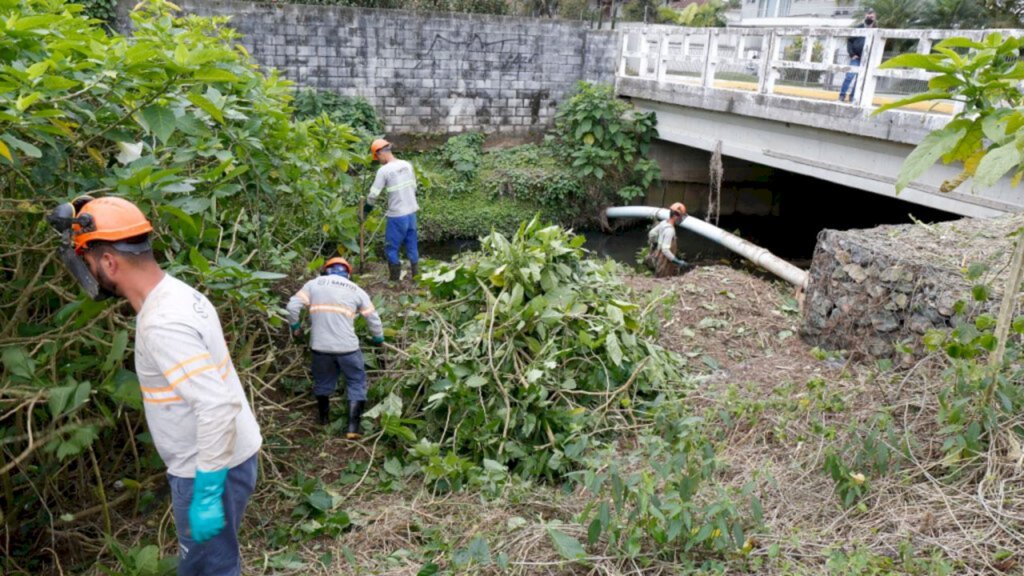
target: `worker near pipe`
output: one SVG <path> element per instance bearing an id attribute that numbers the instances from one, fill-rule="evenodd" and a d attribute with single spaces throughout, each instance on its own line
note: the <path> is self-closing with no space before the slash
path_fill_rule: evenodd
<path id="1" fill-rule="evenodd" d="M 311 329 L 313 391 L 316 398 L 319 424 L 329 425 L 329 398 L 335 392 L 339 377 L 343 376 L 346 382 L 349 410 L 346 438 L 353 441 L 362 438 L 360 424 L 367 398 L 367 381 L 364 359 L 354 325 L 357 314 L 364 317 L 375 346 L 381 346 L 384 341 L 382 322 L 367 293 L 351 280 L 352 267 L 344 258 L 336 257 L 326 261 L 322 267 L 320 276 L 307 282 L 289 301 L 287 309 L 292 334 L 297 338 L 302 336 L 301 310 L 308 307 Z"/>
<path id="2" fill-rule="evenodd" d="M 60 260 L 94 301 L 114 297 L 126 298 L 136 313 L 134 365 L 140 386 L 147 424 L 156 449 L 167 468 L 174 520 L 180 547 L 179 575 L 238 575 L 242 572 L 237 531 L 257 480 L 258 454 L 263 439 L 230 355 L 216 308 L 205 296 L 162 270 L 154 256 L 150 238 L 153 226 L 133 202 L 114 196 L 95 198 L 84 196 L 57 207 L 46 219 L 61 235 Z"/>
<path id="3" fill-rule="evenodd" d="M 404 248 L 411 267 L 411 277 L 418 275 L 418 238 L 416 213 L 419 209 L 416 197 L 417 185 L 416 176 L 412 165 L 407 161 L 398 159 L 393 152 L 391 143 L 383 139 L 377 139 L 371 143 L 371 154 L 373 159 L 381 164 L 363 209 L 364 219 L 374 208 L 377 200 L 382 192 L 387 192 L 388 198 L 387 222 L 385 232 L 385 254 L 388 262 L 389 280 L 393 283 L 399 282 L 401 275 L 401 265 L 399 257 L 399 249 Z"/>
<path id="4" fill-rule="evenodd" d="M 654 271 L 656 277 L 666 277 L 676 275 L 690 266 L 686 261 L 676 256 L 676 227 L 687 217 L 685 205 L 679 201 L 669 207 L 670 214 L 668 218 L 655 225 L 648 233 L 648 241 L 649 251 L 644 263 Z"/>

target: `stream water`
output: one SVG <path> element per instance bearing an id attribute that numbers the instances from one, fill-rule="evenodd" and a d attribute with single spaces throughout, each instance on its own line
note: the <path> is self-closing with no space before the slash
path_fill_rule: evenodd
<path id="1" fill-rule="evenodd" d="M 807 191 L 788 188 L 778 192 L 780 206 L 777 215 L 753 215 L 735 214 L 723 215 L 717 223 L 719 227 L 743 238 L 802 268 L 809 268 L 818 235 L 823 229 L 869 228 L 885 224 L 907 224 L 917 219 L 927 223 L 954 219 L 958 216 L 895 199 L 833 186 L 826 190 L 827 194 L 809 195 Z M 585 247 L 599 257 L 609 257 L 627 266 L 635 266 L 637 252 L 647 243 L 647 232 L 652 223 L 638 220 L 629 227 L 610 233 L 597 230 L 580 231 L 587 239 Z M 718 244 L 685 230 L 678 229 L 677 242 L 680 255 L 689 262 L 696 264 L 713 261 L 736 260 L 741 258 Z M 478 248 L 476 239 L 457 239 L 444 242 L 421 244 L 421 252 L 427 257 L 446 260 L 458 253 Z"/>
<path id="2" fill-rule="evenodd" d="M 640 249 L 646 246 L 648 226 L 640 225 L 610 233 L 597 230 L 585 230 L 578 232 L 586 237 L 584 247 L 598 257 L 607 257 L 627 266 L 634 266 L 638 265 L 637 254 Z M 684 230 L 679 230 L 677 242 L 684 256 L 693 260 L 715 259 L 729 257 L 733 254 L 726 249 L 708 240 Z M 420 251 L 423 256 L 434 259 L 447 260 L 460 253 L 477 249 L 480 243 L 475 239 L 454 239 L 442 242 L 421 243 Z"/>

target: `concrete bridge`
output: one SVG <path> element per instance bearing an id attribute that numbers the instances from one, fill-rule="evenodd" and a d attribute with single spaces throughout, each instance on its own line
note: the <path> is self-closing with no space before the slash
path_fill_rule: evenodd
<path id="1" fill-rule="evenodd" d="M 724 155 L 895 198 L 895 182 L 904 159 L 928 133 L 945 125 L 959 109 L 951 103 L 921 103 L 875 115 L 871 113 L 882 104 L 927 90 L 927 82 L 934 74 L 918 70 L 878 68 L 883 62 L 897 53 L 929 53 L 934 43 L 954 35 L 978 39 L 993 31 L 908 30 L 811 28 L 807 29 L 763 28 L 696 29 L 654 25 L 625 28 L 616 76 L 616 93 L 631 100 L 639 109 L 656 112 L 661 140 L 712 152 L 719 144 Z M 958 167 L 938 165 L 903 190 L 898 199 L 966 216 L 987 217 L 1024 210 L 1024 187 L 1013 188 L 1006 177 L 991 189 L 973 190 L 971 179 L 949 194 L 939 191 L 941 183 L 959 173 Z M 850 67 L 845 42 L 852 36 L 865 36 L 863 67 Z M 839 87 L 849 71 L 857 71 L 853 102 L 838 102 Z M 1003 32 L 1019 36 L 1020 30 Z M 824 202 L 843 202 L 838 197 Z"/>

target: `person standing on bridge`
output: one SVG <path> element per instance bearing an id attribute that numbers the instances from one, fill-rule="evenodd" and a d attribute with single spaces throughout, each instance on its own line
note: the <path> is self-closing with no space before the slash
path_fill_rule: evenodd
<path id="1" fill-rule="evenodd" d="M 847 39 L 847 50 L 849 58 L 849 65 L 855 67 L 859 67 L 862 61 L 865 42 L 865 36 L 854 36 Z M 840 89 L 839 101 L 852 102 L 854 98 L 858 74 L 854 70 L 846 73 L 844 80 Z M 875 10 L 869 8 L 866 12 L 863 23 L 859 24 L 856 28 L 873 28 L 877 27 L 877 22 Z"/>
<path id="2" fill-rule="evenodd" d="M 363 218 L 374 209 L 374 205 L 383 190 L 388 193 L 387 221 L 385 235 L 385 252 L 388 262 L 390 282 L 396 282 L 400 279 L 401 269 L 399 250 L 403 245 L 411 266 L 411 277 L 418 275 L 418 242 L 416 213 L 419 209 L 416 197 L 416 176 L 411 163 L 396 158 L 392 151 L 391 143 L 383 139 L 377 139 L 371 145 L 372 158 L 381 164 L 364 207 Z"/>
<path id="3" fill-rule="evenodd" d="M 62 234 L 61 260 L 86 292 L 95 300 L 116 296 L 127 300 L 136 313 L 134 367 L 139 382 L 146 420 L 155 448 L 167 468 L 173 516 L 180 548 L 179 575 L 240 575 L 242 570 L 238 538 L 240 523 L 257 481 L 258 455 L 263 440 L 232 359 L 216 309 L 205 296 L 163 271 L 156 260 L 149 239 L 154 227 L 135 204 L 113 195 L 96 199 L 85 196 L 57 207 L 47 219 Z"/>
<path id="4" fill-rule="evenodd" d="M 669 209 L 670 213 L 669 218 L 655 225 L 648 233 L 649 251 L 645 261 L 648 267 L 654 270 L 656 277 L 665 277 L 675 275 L 676 271 L 685 269 L 689 264 L 676 256 L 676 226 L 687 217 L 685 205 L 680 202 L 671 205 Z"/>
<path id="5" fill-rule="evenodd" d="M 354 326 L 354 321 L 358 314 L 364 316 L 375 347 L 384 343 L 382 322 L 366 292 L 350 280 L 352 266 L 343 258 L 335 257 L 325 261 L 319 277 L 309 281 L 290 299 L 287 308 L 289 322 L 294 338 L 302 335 L 301 311 L 304 307 L 310 310 L 313 388 L 317 403 L 319 423 L 326 426 L 329 422 L 329 397 L 336 389 L 340 375 L 346 380 L 349 409 L 346 439 L 357 440 L 361 438 L 360 422 L 367 398 L 367 381 L 364 360 Z"/>

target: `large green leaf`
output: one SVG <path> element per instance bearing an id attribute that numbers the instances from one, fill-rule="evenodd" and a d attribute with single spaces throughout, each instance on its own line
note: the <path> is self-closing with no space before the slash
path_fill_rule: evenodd
<path id="1" fill-rule="evenodd" d="M 890 59 L 879 66 L 880 69 L 903 68 L 916 68 L 934 72 L 949 73 L 955 72 L 955 68 L 947 64 L 943 63 L 942 59 L 937 55 L 911 54 L 901 54 Z"/>
<path id="2" fill-rule="evenodd" d="M 213 103 L 204 96 L 196 93 L 189 93 L 187 96 L 188 100 L 204 111 L 220 123 L 224 124 L 224 119 L 222 111 L 216 107 Z"/>
<path id="3" fill-rule="evenodd" d="M 1013 132 L 1008 129 L 1010 121 L 1020 118 L 1020 114 L 1012 110 L 1007 109 L 996 112 L 983 117 L 981 123 L 982 129 L 985 137 L 997 145 L 1001 145 L 1005 143 L 1013 137 Z"/>
<path id="4" fill-rule="evenodd" d="M 154 105 L 143 109 L 142 116 L 150 132 L 154 134 L 162 143 L 167 144 L 176 127 L 176 119 L 174 113 L 169 109 L 163 106 Z"/>
<path id="5" fill-rule="evenodd" d="M 159 549 L 154 545 L 147 545 L 135 554 L 135 567 L 139 574 L 144 575 L 154 575 L 158 573 L 159 557 Z"/>
<path id="6" fill-rule="evenodd" d="M 919 102 L 937 100 L 950 100 L 950 93 L 944 90 L 934 90 L 884 104 L 873 111 L 871 115 L 877 115 L 883 112 Z"/>
<path id="7" fill-rule="evenodd" d="M 109 370 L 113 368 L 115 364 L 119 363 L 123 360 L 127 345 L 128 339 L 128 334 L 127 330 L 119 330 L 115 335 L 111 343 L 111 349 L 104 363 L 104 369 Z"/>
<path id="8" fill-rule="evenodd" d="M 547 531 L 556 550 L 566 559 L 576 561 L 585 559 L 587 555 L 585 550 L 581 543 L 576 539 L 551 525 L 547 525 Z"/>
<path id="9" fill-rule="evenodd" d="M 954 149 L 967 132 L 969 121 L 954 121 L 942 129 L 930 133 L 911 153 L 902 166 L 896 185 L 897 194 L 903 190 L 908 184 L 928 170 L 940 157 Z"/>
<path id="10" fill-rule="evenodd" d="M 322 490 L 316 490 L 307 497 L 307 503 L 313 508 L 322 512 L 325 512 L 329 510 L 333 507 L 333 497 L 328 493 Z"/>
<path id="11" fill-rule="evenodd" d="M 34 145 L 19 139 L 10 134 L 0 135 L 0 139 L 6 142 L 11 147 L 21 151 L 27 156 L 31 158 L 42 158 L 42 151 Z"/>
<path id="12" fill-rule="evenodd" d="M 606 338 L 605 342 L 605 346 L 610 358 L 615 366 L 622 366 L 623 355 L 618 337 L 615 332 L 610 332 Z"/>
<path id="13" fill-rule="evenodd" d="M 77 385 L 73 384 L 48 389 L 48 404 L 51 414 L 55 418 L 62 414 L 67 406 L 70 399 L 77 389 Z"/>
<path id="14" fill-rule="evenodd" d="M 935 48 L 961 48 L 984 49 L 986 45 L 963 37 L 954 37 L 945 39 L 936 44 L 935 43 Z"/>
<path id="15" fill-rule="evenodd" d="M 982 159 L 974 176 L 975 186 L 990 187 L 1009 171 L 1020 166 L 1024 160 L 1024 155 L 1013 141 L 1002 146 L 989 150 Z"/>
<path id="16" fill-rule="evenodd" d="M 240 80 L 238 76 L 228 71 L 217 68 L 206 68 L 197 72 L 194 76 L 196 80 L 208 82 L 236 82 Z"/>
<path id="17" fill-rule="evenodd" d="M 948 164 L 955 161 L 964 161 L 971 157 L 983 149 L 983 142 L 985 135 L 980 122 L 973 122 L 967 126 L 966 132 L 950 151 L 942 155 L 942 162 Z"/>
<path id="18" fill-rule="evenodd" d="M 24 347 L 9 347 L 4 349 L 1 358 L 5 369 L 9 374 L 22 379 L 29 380 L 33 378 L 35 371 L 35 362 Z"/>

